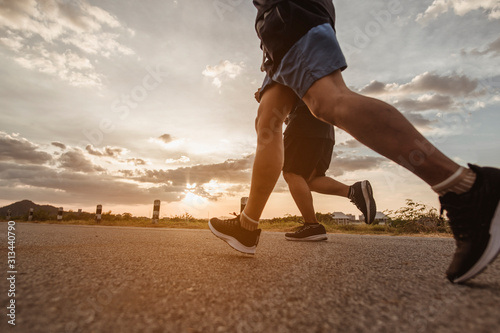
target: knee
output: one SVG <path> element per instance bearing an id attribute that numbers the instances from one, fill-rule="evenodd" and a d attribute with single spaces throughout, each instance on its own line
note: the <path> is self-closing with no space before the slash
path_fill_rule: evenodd
<path id="1" fill-rule="evenodd" d="M 289 110 L 285 108 L 279 110 L 276 108 L 270 108 L 265 106 L 261 104 L 259 107 L 256 119 L 255 120 L 255 128 L 258 133 L 265 131 L 270 131 L 274 133 L 281 133 L 283 124 L 286 117 L 289 112 Z"/>
<path id="2" fill-rule="evenodd" d="M 259 147 L 261 148 L 271 143 L 279 144 L 281 146 L 283 145 L 282 141 L 283 139 L 282 137 L 284 117 L 279 114 L 269 114 L 269 110 L 265 110 L 264 113 L 260 112 L 257 116 L 255 122 L 255 127 L 257 135 L 257 142 Z"/>

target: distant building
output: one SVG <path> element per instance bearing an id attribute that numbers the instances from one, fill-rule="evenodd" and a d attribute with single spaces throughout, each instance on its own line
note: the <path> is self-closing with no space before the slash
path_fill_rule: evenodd
<path id="1" fill-rule="evenodd" d="M 335 222 L 339 224 L 347 224 L 351 222 L 351 217 L 341 212 L 335 212 L 331 214 L 331 216 L 334 221 Z"/>
<path id="2" fill-rule="evenodd" d="M 381 212 L 376 212 L 375 219 L 375 224 L 381 223 L 385 223 L 388 221 L 389 217 L 383 213 Z M 360 222 L 364 222 L 365 220 L 365 218 L 363 214 L 361 215 L 359 215 L 359 220 Z"/>
<path id="3" fill-rule="evenodd" d="M 381 223 L 379 222 L 386 223 L 388 221 L 389 217 L 383 213 L 381 212 L 377 212 L 375 217 L 375 221 Z"/>

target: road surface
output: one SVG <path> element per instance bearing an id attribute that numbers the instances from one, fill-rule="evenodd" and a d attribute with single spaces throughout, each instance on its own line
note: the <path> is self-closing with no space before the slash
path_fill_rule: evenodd
<path id="1" fill-rule="evenodd" d="M 285 241 L 283 233 L 263 232 L 256 256 L 243 255 L 233 250 L 206 230 L 191 230 L 89 226 L 46 225 L 16 223 L 15 326 L 8 324 L 9 281 L 7 271 L 7 223 L 0 223 L 1 252 L 3 275 L 0 285 L 1 319 L 0 332 L 316 332 L 500 332 L 500 259 L 468 285 L 452 285 L 443 277 L 454 248 L 453 239 L 412 237 L 370 236 L 330 234 L 327 243 L 301 243 Z"/>

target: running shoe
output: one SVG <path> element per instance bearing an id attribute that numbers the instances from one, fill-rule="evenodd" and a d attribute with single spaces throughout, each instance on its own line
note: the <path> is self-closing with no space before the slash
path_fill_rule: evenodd
<path id="1" fill-rule="evenodd" d="M 371 224 L 375 221 L 376 211 L 376 205 L 375 201 L 373 197 L 373 191 L 370 182 L 367 180 L 363 180 L 365 181 L 357 182 L 351 186 L 349 192 L 348 197 L 352 203 L 356 205 L 356 207 L 364 214 L 365 223 Z"/>
<path id="2" fill-rule="evenodd" d="M 250 231 L 241 227 L 240 220 L 240 216 L 235 217 L 237 218 L 226 220 L 221 220 L 217 218 L 212 218 L 209 222 L 209 227 L 213 234 L 224 241 L 234 249 L 243 253 L 250 254 L 255 254 L 257 244 L 258 244 L 261 232 L 261 229 L 257 229 L 253 231 Z"/>
<path id="3" fill-rule="evenodd" d="M 474 277 L 483 271 L 496 257 L 500 250 L 500 170 L 495 168 L 481 167 L 469 164 L 469 166 L 477 175 L 476 181 L 473 186 L 468 192 L 458 195 L 451 191 L 440 198 L 442 212 L 446 210 L 449 221 L 456 243 L 456 249 L 451 263 L 446 272 L 447 278 L 454 283 L 462 283 Z"/>
<path id="4" fill-rule="evenodd" d="M 295 232 L 291 233 L 286 233 L 285 236 L 286 239 L 292 241 L 322 241 L 328 239 L 324 226 L 318 223 L 310 224 L 312 223 L 303 223 L 305 224 Z"/>

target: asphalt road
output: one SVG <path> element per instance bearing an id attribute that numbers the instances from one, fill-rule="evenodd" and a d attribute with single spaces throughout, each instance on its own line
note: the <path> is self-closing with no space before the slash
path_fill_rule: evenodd
<path id="1" fill-rule="evenodd" d="M 197 230 L 16 224 L 16 326 L 7 323 L 9 285 L 7 279 L 7 223 L 0 223 L 0 255 L 3 271 L 0 286 L 1 317 L 0 332 L 301 332 L 500 332 L 500 260 L 491 265 L 484 273 L 466 285 L 452 285 L 443 277 L 454 248 L 453 239 L 406 237 L 343 235 L 330 234 L 327 243 L 300 243 L 285 241 L 283 233 L 263 232 L 256 256 L 243 255 L 233 250 L 206 230 Z"/>

